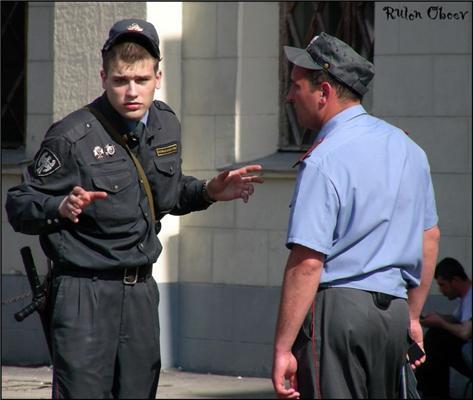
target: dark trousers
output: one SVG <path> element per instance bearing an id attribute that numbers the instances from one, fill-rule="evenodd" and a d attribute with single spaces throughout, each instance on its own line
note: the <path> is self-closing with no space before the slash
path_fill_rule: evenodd
<path id="1" fill-rule="evenodd" d="M 53 398 L 155 398 L 159 377 L 161 364 L 159 338 L 159 325 L 158 312 L 159 294 L 156 282 L 152 277 L 132 285 L 126 285 L 120 280 L 108 280 L 62 275 L 54 278 L 52 284 L 52 296 L 53 306 L 51 319 L 53 356 Z"/>
<path id="2" fill-rule="evenodd" d="M 405 359 L 408 343 L 408 333 L 409 321 L 407 303 L 404 299 L 395 298 L 383 304 L 378 304 L 372 293 L 361 290 L 346 288 L 330 288 L 317 292 L 313 314 L 310 310 L 293 347 L 293 352 L 298 361 L 298 383 L 302 398 L 399 398 L 399 393 L 401 368 Z"/>
<path id="3" fill-rule="evenodd" d="M 437 328 L 430 328 L 425 335 L 424 340 L 424 346 L 426 353 L 426 361 L 422 366 L 416 369 L 416 375 L 418 382 L 418 388 L 422 393 L 422 398 L 449 398 L 449 368 L 452 367 L 459 371 L 463 375 L 471 377 L 471 371 L 467 366 L 462 356 L 461 350 L 464 343 L 461 339 L 443 329 Z"/>

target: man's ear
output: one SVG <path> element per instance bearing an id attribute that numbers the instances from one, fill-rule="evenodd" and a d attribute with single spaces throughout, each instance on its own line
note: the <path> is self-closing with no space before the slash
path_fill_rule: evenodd
<path id="1" fill-rule="evenodd" d="M 319 100 L 321 105 L 326 105 L 329 100 L 331 97 L 333 92 L 333 88 L 331 86 L 328 82 L 322 82 L 319 87 L 320 98 Z"/>
<path id="2" fill-rule="evenodd" d="M 163 71 L 159 70 L 156 73 L 156 87 L 154 88 L 159 89 L 160 89 L 161 86 L 162 72 Z"/>
<path id="3" fill-rule="evenodd" d="M 333 90 L 334 90 L 328 82 L 322 82 L 320 85 L 320 90 L 321 96 L 327 100 L 333 94 Z"/>
<path id="4" fill-rule="evenodd" d="M 102 88 L 105 89 L 106 89 L 105 80 L 106 82 L 106 77 L 107 77 L 105 72 L 102 68 L 100 71 L 100 73 L 102 84 Z"/>

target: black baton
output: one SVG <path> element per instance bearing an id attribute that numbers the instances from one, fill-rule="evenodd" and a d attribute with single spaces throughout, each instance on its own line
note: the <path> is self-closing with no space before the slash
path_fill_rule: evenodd
<path id="1" fill-rule="evenodd" d="M 22 247 L 20 251 L 27 276 L 33 295 L 32 302 L 14 315 L 15 319 L 19 322 L 23 320 L 35 311 L 39 314 L 43 330 L 47 343 L 50 356 L 52 355 L 51 348 L 51 340 L 49 324 L 49 316 L 47 308 L 47 289 L 46 284 L 41 284 L 33 259 L 30 247 Z"/>

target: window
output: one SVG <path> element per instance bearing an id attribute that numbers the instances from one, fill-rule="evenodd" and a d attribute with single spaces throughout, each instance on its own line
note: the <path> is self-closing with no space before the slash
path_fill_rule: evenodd
<path id="1" fill-rule="evenodd" d="M 313 37 L 321 32 L 325 32 L 342 40 L 349 44 L 359 53 L 371 61 L 373 60 L 374 2 L 334 2 L 330 1 L 322 2 L 315 2 L 298 1 L 294 2 L 281 2 L 280 7 L 281 44 L 303 48 L 307 46 Z M 292 105 L 285 102 L 285 98 L 289 88 L 291 67 L 281 49 L 280 70 L 280 129 L 280 147 L 284 150 L 303 150 L 308 148 L 314 140 L 316 133 L 302 128 L 298 125 L 296 115 Z"/>
<path id="2" fill-rule="evenodd" d="M 19 147 L 24 143 L 26 123 L 26 36 L 27 2 L 23 2 L 1 1 L 1 8 L 1 98 L 1 115 L 2 149 L 14 149 Z"/>

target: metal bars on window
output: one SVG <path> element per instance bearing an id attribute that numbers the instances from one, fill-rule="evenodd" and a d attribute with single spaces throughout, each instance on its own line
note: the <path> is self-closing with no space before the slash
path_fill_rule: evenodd
<path id="1" fill-rule="evenodd" d="M 281 44 L 303 48 L 307 46 L 312 38 L 322 31 L 337 37 L 349 44 L 361 55 L 372 61 L 373 57 L 374 31 L 374 2 L 334 2 L 330 1 L 320 2 L 297 1 L 293 2 L 280 2 L 280 11 Z M 281 46 L 280 59 L 280 102 L 281 106 L 280 119 L 281 134 L 280 141 L 280 147 L 285 150 L 303 150 L 309 147 L 314 140 L 317 132 L 312 132 L 299 126 L 293 105 L 284 101 L 290 85 L 290 73 L 292 67 L 285 57 Z"/>

